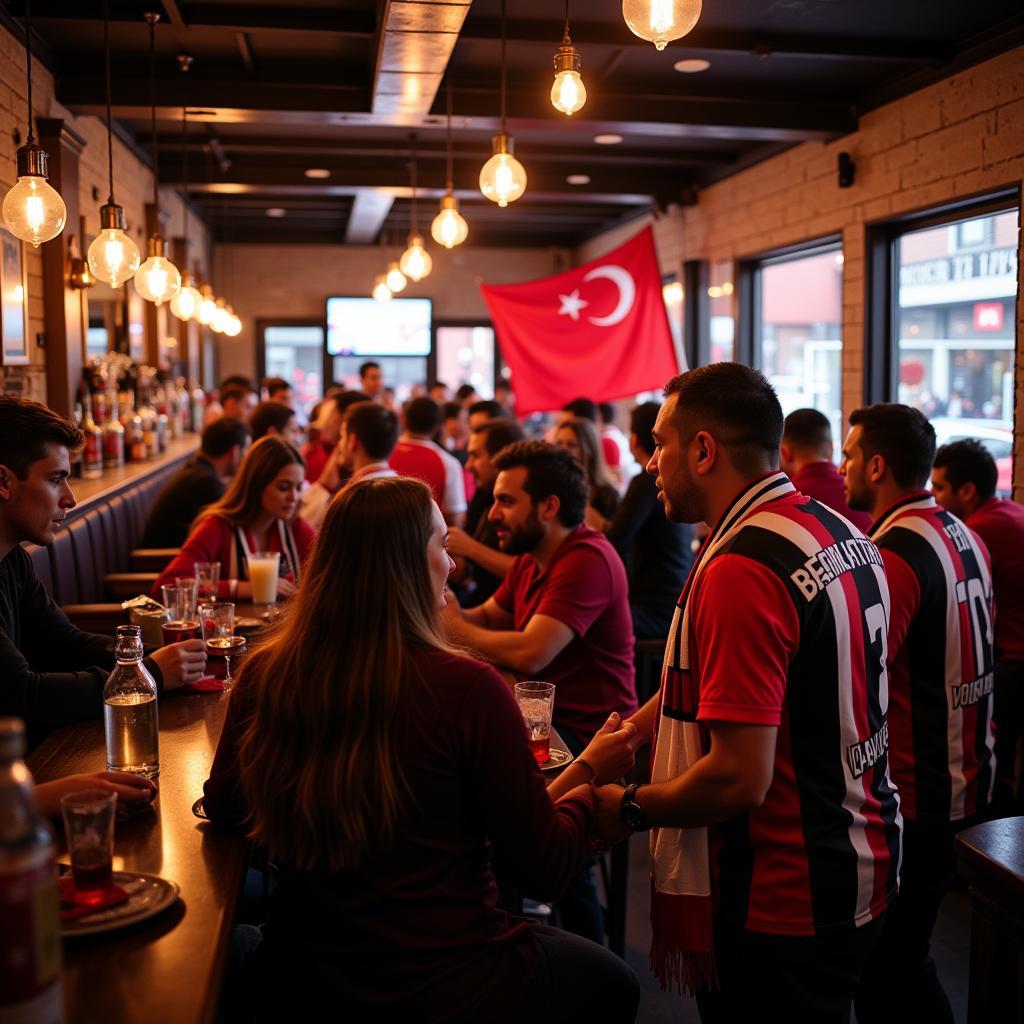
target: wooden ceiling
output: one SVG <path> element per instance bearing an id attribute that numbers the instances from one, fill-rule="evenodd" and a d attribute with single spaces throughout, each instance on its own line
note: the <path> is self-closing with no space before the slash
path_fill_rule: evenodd
<path id="1" fill-rule="evenodd" d="M 150 88 L 146 10 L 156 10 L 158 151 L 161 182 L 185 188 L 221 241 L 360 242 L 403 238 L 411 223 L 411 152 L 417 150 L 420 229 L 426 231 L 445 186 L 445 87 L 452 91 L 455 188 L 476 245 L 572 245 L 651 208 L 693 201 L 699 189 L 802 140 L 832 138 L 855 130 L 862 112 L 1024 41 L 1024 11 L 1016 0 L 707 0 L 695 30 L 660 53 L 628 32 L 617 0 L 590 0 L 570 5 L 572 37 L 582 57 L 588 104 L 570 120 L 551 108 L 552 56 L 561 39 L 563 6 L 551 0 L 508 0 L 508 120 L 530 182 L 522 200 L 501 210 L 480 196 L 476 180 L 500 121 L 500 0 L 245 0 L 111 0 L 113 107 L 120 128 L 148 148 Z M 102 4 L 97 0 L 49 0 L 33 7 L 34 46 L 56 75 L 58 100 L 77 113 L 105 113 Z M 21 0 L 0 0 L 0 20 L 20 37 Z M 694 57 L 711 62 L 708 71 L 680 74 L 673 64 Z M 618 145 L 598 145 L 596 135 L 621 135 Z M 570 185 L 569 175 L 588 175 L 587 184 Z M 310 168 L 328 172 L 326 177 L 307 178 Z M 186 73 L 179 55 L 193 58 Z"/>

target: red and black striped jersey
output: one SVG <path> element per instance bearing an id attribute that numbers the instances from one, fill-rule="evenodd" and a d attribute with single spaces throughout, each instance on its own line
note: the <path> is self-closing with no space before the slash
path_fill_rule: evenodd
<path id="1" fill-rule="evenodd" d="M 995 768 L 992 724 L 994 668 L 993 595 L 988 552 L 981 540 L 956 517 L 939 506 L 928 492 L 918 492 L 904 498 L 885 513 L 871 529 L 871 536 L 882 552 L 890 587 L 892 608 L 889 641 L 891 771 L 900 793 L 902 812 L 911 820 L 958 821 L 986 807 L 991 797 Z"/>
<path id="2" fill-rule="evenodd" d="M 782 473 L 752 485 L 733 505 L 726 519 L 758 489 L 775 480 L 781 495 L 752 509 L 743 525 L 712 554 L 693 584 L 690 622 L 691 684 L 698 722 L 722 721 L 778 726 L 773 778 L 763 805 L 718 825 L 712 844 L 719 914 L 754 931 L 795 935 L 819 934 L 860 925 L 884 913 L 897 887 L 901 828 L 898 797 L 888 775 L 887 675 L 885 658 L 890 600 L 879 551 L 852 524 L 830 509 L 797 492 Z"/>

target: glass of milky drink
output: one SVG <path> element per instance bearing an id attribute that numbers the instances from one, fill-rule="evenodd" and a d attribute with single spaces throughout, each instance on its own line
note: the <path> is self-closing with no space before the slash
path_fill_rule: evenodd
<path id="1" fill-rule="evenodd" d="M 252 599 L 254 604 L 272 606 L 276 604 L 280 562 L 280 552 L 255 552 L 248 557 L 249 578 L 252 589 Z"/>
<path id="2" fill-rule="evenodd" d="M 539 766 L 550 760 L 550 735 L 555 689 L 554 684 L 538 681 L 524 681 L 515 684 L 515 695 L 525 723 L 530 748 Z"/>

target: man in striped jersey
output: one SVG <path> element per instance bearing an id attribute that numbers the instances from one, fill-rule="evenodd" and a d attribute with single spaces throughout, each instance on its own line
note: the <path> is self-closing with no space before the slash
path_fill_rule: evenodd
<path id="1" fill-rule="evenodd" d="M 615 814 L 633 831 L 651 828 L 653 963 L 663 985 L 696 992 L 704 1022 L 751 1020 L 846 1021 L 862 963 L 875 943 L 897 882 L 900 814 L 888 771 L 886 647 L 888 592 L 878 550 L 848 520 L 798 492 L 778 466 L 783 417 L 775 392 L 761 374 L 739 363 L 718 363 L 671 379 L 653 433 L 657 448 L 649 464 L 669 519 L 715 524 L 679 600 L 667 647 L 661 693 L 634 716 L 640 737 L 655 735 L 651 785 L 598 790 L 598 827 L 613 838 Z"/>
<path id="2" fill-rule="evenodd" d="M 994 615 L 989 558 L 983 543 L 958 519 L 940 506 L 926 489 L 935 452 L 935 432 L 924 414 L 903 404 L 879 404 L 854 411 L 844 447 L 842 467 L 849 507 L 870 512 L 875 521 L 869 534 L 882 553 L 891 596 L 889 647 L 891 771 L 899 792 L 905 825 L 900 894 L 888 916 L 881 941 L 866 966 L 856 1003 L 860 1021 L 902 1020 L 911 1012 L 930 1022 L 953 1022 L 953 1015 L 928 949 L 940 904 L 954 875 L 954 835 L 985 810 L 991 797 L 994 774 L 992 717 L 994 670 Z"/>

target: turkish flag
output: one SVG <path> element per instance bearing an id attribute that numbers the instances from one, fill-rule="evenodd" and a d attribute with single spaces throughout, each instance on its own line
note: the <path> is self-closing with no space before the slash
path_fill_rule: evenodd
<path id="1" fill-rule="evenodd" d="M 511 370 L 518 414 L 556 410 L 574 398 L 584 396 L 601 403 L 662 387 L 678 370 L 662 289 L 652 230 L 649 226 L 617 249 L 592 262 L 557 276 L 514 285 L 480 285 L 492 317 L 503 356 Z"/>

